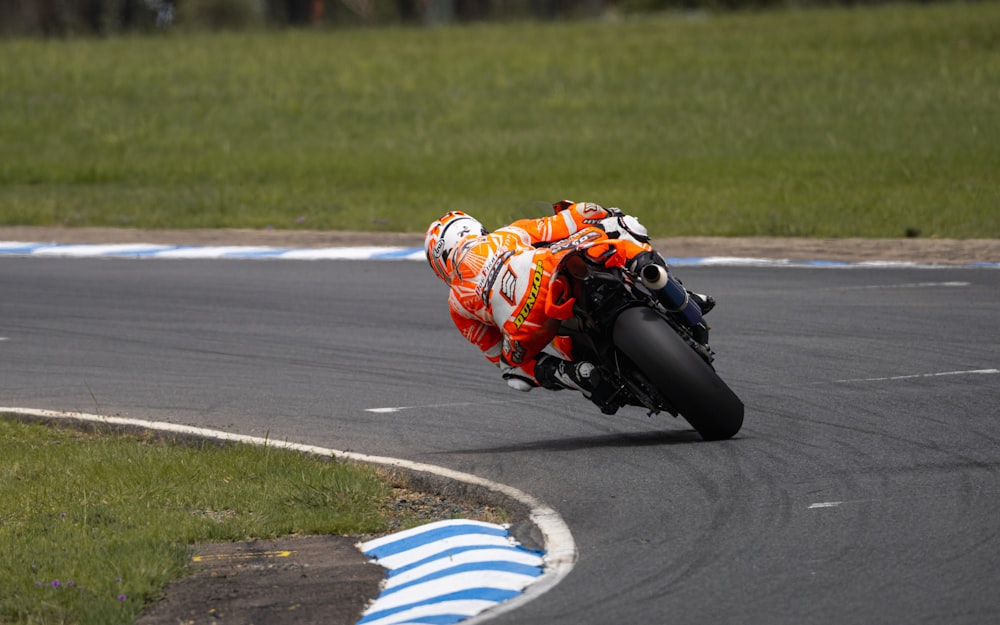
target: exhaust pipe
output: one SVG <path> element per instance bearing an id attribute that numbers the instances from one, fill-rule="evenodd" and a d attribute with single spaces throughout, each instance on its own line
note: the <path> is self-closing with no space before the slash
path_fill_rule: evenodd
<path id="1" fill-rule="evenodd" d="M 691 327 L 695 327 L 703 321 L 702 311 L 696 302 L 691 299 L 686 289 L 661 265 L 652 263 L 645 266 L 640 270 L 639 275 L 641 282 L 655 294 L 658 299 L 669 312 L 678 313 Z"/>

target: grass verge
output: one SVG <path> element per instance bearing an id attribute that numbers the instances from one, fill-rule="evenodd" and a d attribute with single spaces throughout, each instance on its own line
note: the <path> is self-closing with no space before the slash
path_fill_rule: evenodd
<path id="1" fill-rule="evenodd" d="M 397 505 L 399 490 L 388 476 L 375 468 L 338 462 L 281 449 L 244 445 L 221 445 L 215 442 L 184 443 L 143 435 L 89 431 L 20 421 L 0 415 L 0 623 L 61 623 L 98 624 L 131 623 L 147 603 L 156 600 L 166 584 L 184 574 L 190 544 L 276 537 L 297 534 L 374 534 L 425 523 L 427 511 Z M 421 499 L 407 493 L 409 501 Z"/>
<path id="2" fill-rule="evenodd" d="M 431 29 L 401 28 L 84 39 L 0 40 L 0 225 L 65 225 L 164 228 L 225 227 L 419 231 L 449 208 L 475 211 L 489 227 L 546 210 L 548 202 L 567 197 L 618 205 L 638 214 L 656 235 L 731 235 L 1000 237 L 1000 53 L 1000 3 L 960 3 L 716 14 L 667 14 L 615 21 L 501 24 Z"/>

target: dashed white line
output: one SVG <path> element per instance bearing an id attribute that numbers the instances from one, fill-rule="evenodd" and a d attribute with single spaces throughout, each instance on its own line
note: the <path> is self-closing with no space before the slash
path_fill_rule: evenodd
<path id="1" fill-rule="evenodd" d="M 442 408 L 447 408 L 473 406 L 478 406 L 486 404 L 503 404 L 508 402 L 502 401 L 489 401 L 487 402 L 461 402 L 437 404 L 428 405 L 412 406 L 378 407 L 364 409 L 364 411 L 374 413 L 393 413 L 413 409 Z"/>
<path id="2" fill-rule="evenodd" d="M 904 375 L 884 377 L 846 379 L 834 380 L 837 383 L 889 381 L 934 377 L 964 375 L 978 375 L 999 374 L 1000 370 L 996 369 L 978 369 L 974 370 L 966 370 Z"/>
<path id="3" fill-rule="evenodd" d="M 807 509 L 831 508 L 840 506 L 844 502 L 840 501 L 831 501 L 827 502 L 820 502 L 809 505 Z"/>
<path id="4" fill-rule="evenodd" d="M 832 287 L 827 290 L 866 290 L 889 289 L 908 289 L 941 287 L 948 288 L 966 287 L 971 286 L 971 282 L 957 281 L 947 281 L 945 282 L 928 282 L 906 283 L 879 285 L 871 285 L 847 287 Z"/>

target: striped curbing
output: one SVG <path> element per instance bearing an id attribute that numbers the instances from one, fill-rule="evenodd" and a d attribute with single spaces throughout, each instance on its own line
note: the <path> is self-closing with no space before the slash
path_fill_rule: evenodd
<path id="1" fill-rule="evenodd" d="M 284 248 L 261 246 L 205 246 L 134 244 L 66 244 L 8 241 L 0 241 L 0 256 L 21 256 L 75 258 L 224 259 L 334 260 L 424 260 L 424 252 L 420 247 L 371 246 L 316 248 Z M 941 265 L 913 262 L 885 261 L 868 261 L 854 262 L 819 259 L 811 260 L 796 260 L 769 258 L 711 256 L 707 257 L 671 257 L 666 259 L 671 266 L 741 266 L 839 268 L 865 267 L 874 268 L 985 268 L 1000 269 L 1000 262 L 979 262 L 960 265 Z"/>
<path id="2" fill-rule="evenodd" d="M 544 554 L 526 549 L 518 544 L 504 526 L 472 520 L 449 520 L 429 524 L 359 544 L 359 550 L 389 571 L 382 593 L 365 611 L 357 625 L 399 625 L 418 622 L 445 625 L 467 619 L 521 594 L 544 574 Z"/>

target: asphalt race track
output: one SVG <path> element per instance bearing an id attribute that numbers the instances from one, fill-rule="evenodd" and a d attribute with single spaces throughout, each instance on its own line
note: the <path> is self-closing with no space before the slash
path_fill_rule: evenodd
<path id="1" fill-rule="evenodd" d="M 168 421 L 430 463 L 479 475 L 527 491 L 559 510 L 572 531 L 579 550 L 578 564 L 563 582 L 536 600 L 491 622 L 518 625 L 907 623 L 984 624 L 1000 621 L 1000 270 L 987 269 L 687 267 L 677 270 L 688 287 L 715 295 L 720 304 L 711 315 L 718 370 L 747 404 L 746 426 L 736 440 L 704 444 L 679 420 L 630 408 L 608 418 L 570 392 L 513 392 L 449 324 L 443 287 L 420 262 L 0 258 L 0 405 L 78 411 Z"/>

